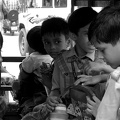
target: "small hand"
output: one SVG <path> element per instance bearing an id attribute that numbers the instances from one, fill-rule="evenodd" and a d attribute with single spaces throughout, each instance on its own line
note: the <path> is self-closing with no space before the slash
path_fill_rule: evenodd
<path id="1" fill-rule="evenodd" d="M 79 78 L 75 81 L 74 85 L 83 84 L 81 83 L 87 80 L 85 79 L 89 80 L 87 79 L 91 79 L 89 78 L 93 76 L 83 75 L 78 75 L 80 76 L 76 76 Z M 85 80 L 82 80 L 83 79 Z"/>
<path id="2" fill-rule="evenodd" d="M 85 69 L 86 72 L 89 76 L 93 71 L 97 72 L 101 72 L 103 67 L 104 67 L 105 63 L 97 62 L 93 62 L 89 61 L 87 65 L 86 63 L 84 70 Z"/>
<path id="3" fill-rule="evenodd" d="M 87 111 L 92 114 L 92 115 L 96 117 L 98 108 L 100 104 L 100 100 L 95 96 L 93 96 L 93 100 L 91 100 L 88 96 L 87 99 Z"/>
<path id="4" fill-rule="evenodd" d="M 83 84 L 81 85 L 91 85 L 99 83 L 101 80 L 101 75 L 91 76 L 87 76 L 83 75 L 85 76 L 80 76 L 80 78 L 76 81 L 80 81 L 78 82 Z"/>
<path id="5" fill-rule="evenodd" d="M 62 103 L 61 99 L 59 97 L 55 96 L 50 96 L 47 98 L 47 102 L 46 100 L 47 105 L 46 105 L 48 109 L 50 112 L 54 111 L 56 106 L 60 103 Z"/>

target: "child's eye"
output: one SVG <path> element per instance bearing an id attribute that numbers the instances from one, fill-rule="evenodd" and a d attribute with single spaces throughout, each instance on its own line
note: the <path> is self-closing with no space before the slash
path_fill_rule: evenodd
<path id="1" fill-rule="evenodd" d="M 45 42 L 44 40 L 44 44 L 47 45 L 50 43 L 46 41 Z"/>
<path id="2" fill-rule="evenodd" d="M 103 49 L 99 51 L 103 52 L 101 53 L 104 53 L 104 49 Z"/>
<path id="3" fill-rule="evenodd" d="M 56 44 L 58 44 L 62 41 L 55 41 Z"/>

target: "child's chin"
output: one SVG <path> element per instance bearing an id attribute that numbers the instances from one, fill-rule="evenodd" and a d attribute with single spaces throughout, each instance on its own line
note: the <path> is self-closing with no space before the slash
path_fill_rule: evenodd
<path id="1" fill-rule="evenodd" d="M 115 69 L 120 66 L 117 65 L 115 64 L 106 63 L 109 65 L 114 69 Z"/>
<path id="2" fill-rule="evenodd" d="M 92 53 L 96 50 L 94 49 L 90 49 L 86 52 L 91 53 Z"/>
<path id="3" fill-rule="evenodd" d="M 57 56 L 55 55 L 49 55 L 54 59 L 56 59 Z"/>

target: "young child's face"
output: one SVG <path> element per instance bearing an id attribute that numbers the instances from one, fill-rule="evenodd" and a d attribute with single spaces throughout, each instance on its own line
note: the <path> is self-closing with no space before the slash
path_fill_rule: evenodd
<path id="1" fill-rule="evenodd" d="M 65 35 L 61 34 L 54 34 L 56 35 L 52 34 L 45 34 L 43 37 L 43 41 L 44 47 L 48 54 L 49 54 L 54 60 L 61 51 L 62 50 L 66 50 L 68 46 L 68 40 L 66 40 Z"/>
<path id="2" fill-rule="evenodd" d="M 120 66 L 120 41 L 115 45 L 113 47 L 113 45 L 109 43 L 109 44 L 104 43 L 100 42 L 102 43 L 94 42 L 94 47 L 95 45 L 96 49 L 98 49 L 104 58 L 107 64 L 108 64 L 113 68 L 118 68 L 116 67 Z"/>
<path id="3" fill-rule="evenodd" d="M 78 33 L 77 40 L 76 41 L 76 45 L 78 45 L 84 52 L 88 53 L 89 51 L 89 53 L 94 52 L 92 51 L 96 49 L 95 48 L 93 45 L 92 46 L 88 39 L 88 32 L 89 24 L 84 27 L 82 29 L 81 27 Z"/>

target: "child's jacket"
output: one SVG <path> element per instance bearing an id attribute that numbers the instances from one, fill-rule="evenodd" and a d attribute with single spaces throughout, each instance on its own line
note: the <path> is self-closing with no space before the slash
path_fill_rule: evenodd
<path id="1" fill-rule="evenodd" d="M 58 58 L 55 62 L 55 66 L 53 74 L 52 90 L 58 89 L 59 90 L 60 90 L 61 95 L 64 94 L 64 93 L 68 87 L 72 86 L 77 79 L 78 74 L 79 75 L 83 75 L 83 74 L 85 75 L 86 73 L 84 69 L 85 64 L 89 63 L 87 62 L 89 61 L 93 61 L 98 59 L 95 57 L 99 57 L 98 56 L 94 54 L 96 53 L 88 54 L 87 55 L 80 58 L 79 59 L 77 55 L 76 54 L 74 47 L 73 49 L 69 50 L 65 52 L 61 55 Z M 68 109 L 68 113 L 73 115 L 74 116 L 79 116 L 80 118 L 80 120 L 88 118 L 88 119 L 92 119 L 88 117 L 90 116 L 86 114 L 88 113 L 86 113 L 84 108 L 86 108 L 86 104 L 79 101 L 79 103 L 77 100 L 77 102 L 72 99 L 71 99 L 71 103 L 73 104 L 68 104 L 67 102 Z M 99 84 L 99 88 L 95 86 L 96 89 L 101 89 L 102 92 L 102 86 L 101 88 Z M 68 95 L 69 96 L 68 94 L 66 99 L 65 97 L 65 100 L 68 99 Z M 101 97 L 99 98 L 102 98 L 102 93 L 101 95 L 99 94 Z M 97 73 L 93 73 L 94 76 Z M 70 103 L 70 100 L 68 100 L 69 101 Z"/>

